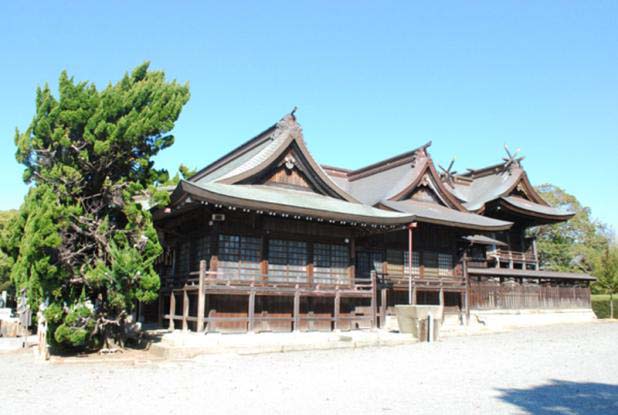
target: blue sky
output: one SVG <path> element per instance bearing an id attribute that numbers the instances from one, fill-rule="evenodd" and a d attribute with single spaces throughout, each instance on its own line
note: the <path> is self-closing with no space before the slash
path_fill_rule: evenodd
<path id="1" fill-rule="evenodd" d="M 498 162 L 504 154 L 503 144 L 522 149 L 524 164 L 534 184 L 549 182 L 565 188 L 592 209 L 593 216 L 618 228 L 617 166 L 618 144 L 618 2 L 517 1 L 429 2 L 312 1 L 250 2 L 57 2 L 3 2 L 0 6 L 0 140 L 0 209 L 17 208 L 27 190 L 21 179 L 22 168 L 14 161 L 14 127 L 26 128 L 33 115 L 35 86 L 48 82 L 55 87 L 60 71 L 65 69 L 78 80 L 90 80 L 102 87 L 144 60 L 150 60 L 154 68 L 165 70 L 169 78 L 190 82 L 192 96 L 175 127 L 176 144 L 158 157 L 158 165 L 174 170 L 181 162 L 199 168 L 270 125 L 296 106 L 309 148 L 321 163 L 355 168 L 411 149 L 433 139 L 432 157 L 443 165 L 456 155 L 456 171 Z"/>

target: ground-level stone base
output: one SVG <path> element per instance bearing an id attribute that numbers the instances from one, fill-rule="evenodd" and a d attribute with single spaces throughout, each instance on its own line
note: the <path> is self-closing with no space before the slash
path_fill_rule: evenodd
<path id="1" fill-rule="evenodd" d="M 410 344 L 418 342 L 412 336 L 378 330 L 364 331 L 336 332 L 269 333 L 249 334 L 203 334 L 192 332 L 183 332 L 177 330 L 163 335 L 160 342 L 152 345 L 151 350 L 155 355 L 165 358 L 178 359 L 190 358 L 203 354 L 217 354 L 224 353 L 247 354 L 275 353 L 297 351 L 343 349 L 350 349 L 366 347 L 391 346 Z"/>
<path id="2" fill-rule="evenodd" d="M 503 329 L 567 323 L 587 322 L 596 320 L 596 316 L 591 309 L 531 309 L 527 310 L 471 310 L 470 315 L 470 325 L 480 325 L 492 329 Z"/>

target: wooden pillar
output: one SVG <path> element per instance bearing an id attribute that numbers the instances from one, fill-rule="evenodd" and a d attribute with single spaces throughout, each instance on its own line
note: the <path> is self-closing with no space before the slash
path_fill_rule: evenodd
<path id="1" fill-rule="evenodd" d="M 535 264 L 535 270 L 539 270 L 539 261 L 537 249 L 536 238 L 533 238 L 532 241 L 532 246 Z"/>
<path id="2" fill-rule="evenodd" d="M 509 251 L 509 258 L 508 256 L 509 264 L 509 268 L 512 269 L 514 268 L 514 265 L 512 257 L 512 250 L 513 248 L 511 243 L 510 232 L 507 232 L 506 234 L 507 238 L 507 242 Z"/>
<path id="3" fill-rule="evenodd" d="M 293 315 L 293 330 L 295 331 L 299 331 L 300 329 L 300 290 L 298 285 L 296 285 L 295 290 L 294 296 Z"/>
<path id="4" fill-rule="evenodd" d="M 196 331 L 201 333 L 204 329 L 205 303 L 205 289 L 206 267 L 206 260 L 201 260 L 199 264 L 199 280 L 198 284 L 197 321 Z"/>
<path id="5" fill-rule="evenodd" d="M 307 242 L 307 256 L 308 262 L 306 268 L 306 281 L 309 286 L 313 286 L 314 276 L 314 247 L 312 242 Z"/>
<path id="6" fill-rule="evenodd" d="M 349 262 L 348 271 L 350 280 L 350 284 L 354 285 L 355 281 L 355 268 L 356 254 L 355 239 L 351 237 L 350 239 L 349 246 Z"/>
<path id="7" fill-rule="evenodd" d="M 377 316 L 377 282 L 376 273 L 373 269 L 370 274 L 371 278 L 371 307 L 370 305 L 371 313 L 371 324 L 372 328 L 376 328 L 377 324 L 376 320 Z"/>
<path id="8" fill-rule="evenodd" d="M 184 289 L 183 292 L 183 307 L 182 326 L 182 330 L 187 332 L 188 328 L 188 320 L 187 320 L 189 313 L 189 297 L 188 293 L 186 289 Z"/>
<path id="9" fill-rule="evenodd" d="M 248 331 L 250 332 L 254 332 L 255 328 L 255 300 L 256 294 L 254 286 L 252 284 L 250 291 L 248 305 Z"/>
<path id="10" fill-rule="evenodd" d="M 169 320 L 169 330 L 174 330 L 175 326 L 174 324 L 175 314 L 176 302 L 175 295 L 172 288 L 170 292 L 170 299 Z"/>
<path id="11" fill-rule="evenodd" d="M 340 298 L 341 300 L 340 293 L 338 286 L 336 289 L 334 301 L 334 330 L 340 330 Z"/>
<path id="12" fill-rule="evenodd" d="M 159 292 L 158 307 L 158 323 L 159 327 L 163 327 L 163 312 L 164 308 L 163 304 L 164 300 L 163 298 L 163 294 L 160 290 Z"/>
<path id="13" fill-rule="evenodd" d="M 260 268 L 261 278 L 264 282 L 268 280 L 268 238 L 263 235 L 261 243 L 261 255 Z"/>
<path id="14" fill-rule="evenodd" d="M 469 323 L 470 315 L 470 283 L 468 269 L 468 262 L 467 251 L 464 251 L 463 264 L 463 271 L 465 283 L 465 288 L 464 301 L 465 311 L 466 325 L 470 324 Z"/>
<path id="15" fill-rule="evenodd" d="M 381 288 L 381 301 L 380 322 L 380 328 L 385 328 L 386 321 L 387 305 L 387 291 L 389 291 L 385 288 Z"/>
<path id="16" fill-rule="evenodd" d="M 218 222 L 214 222 L 212 228 L 210 235 L 210 249 L 211 251 L 210 266 L 209 268 L 213 276 L 218 277 L 216 273 L 218 270 L 219 241 L 220 226 Z"/>

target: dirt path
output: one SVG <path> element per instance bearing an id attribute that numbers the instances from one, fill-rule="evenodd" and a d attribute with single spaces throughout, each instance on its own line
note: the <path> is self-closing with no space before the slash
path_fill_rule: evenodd
<path id="1" fill-rule="evenodd" d="M 453 413 L 474 414 L 520 413 L 549 414 L 618 414 L 618 323 L 595 323 L 544 327 L 508 333 L 447 339 L 438 343 L 393 347 L 245 356 L 228 355 L 206 356 L 183 362 L 168 362 L 49 364 L 33 362 L 31 354 L 22 353 L 0 354 L 0 414 L 171 414 L 176 413 L 251 414 L 433 414 Z"/>

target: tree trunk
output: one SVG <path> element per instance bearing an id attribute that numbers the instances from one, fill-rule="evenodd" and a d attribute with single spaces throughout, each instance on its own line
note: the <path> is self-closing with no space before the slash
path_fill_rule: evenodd
<path id="1" fill-rule="evenodd" d="M 614 315 L 613 300 L 613 293 L 610 293 L 610 319 L 614 319 Z"/>

